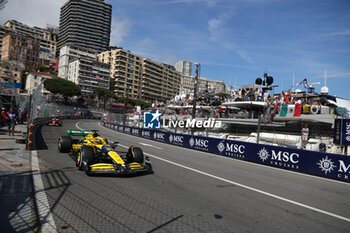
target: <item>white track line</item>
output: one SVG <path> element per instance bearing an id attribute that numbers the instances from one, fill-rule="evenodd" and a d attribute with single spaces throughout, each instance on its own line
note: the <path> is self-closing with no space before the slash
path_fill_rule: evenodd
<path id="1" fill-rule="evenodd" d="M 38 161 L 37 152 L 38 151 L 35 150 L 31 151 L 32 163 L 32 173 L 34 186 L 35 196 L 38 212 L 39 218 L 41 225 L 41 232 L 45 232 L 56 233 L 57 231 L 56 227 L 50 208 L 45 191 L 41 175 Z"/>
<path id="2" fill-rule="evenodd" d="M 180 167 L 200 174 L 213 178 L 218 180 L 244 188 L 267 196 L 275 198 L 279 200 L 305 208 L 310 210 L 330 216 L 344 221 L 350 222 L 350 219 L 333 213 L 316 208 L 308 205 L 304 204 L 273 194 L 245 185 L 223 178 L 204 172 L 199 170 L 182 165 L 153 155 L 148 153 L 143 153 L 146 155 L 151 157 Z M 117 144 L 120 146 L 125 148 L 129 148 L 126 146 L 121 144 Z"/>
<path id="3" fill-rule="evenodd" d="M 141 142 L 139 142 L 139 144 L 150 147 L 155 148 L 161 150 L 162 150 L 162 148 L 155 146 L 154 145 Z"/>
<path id="4" fill-rule="evenodd" d="M 273 194 L 264 191 L 245 185 L 223 178 L 204 172 L 199 170 L 182 165 L 159 157 L 148 153 L 144 153 L 144 154 L 156 159 L 166 162 L 185 169 L 204 175 L 218 180 L 244 188 L 273 198 L 292 204 L 320 213 L 339 219 L 348 222 L 350 222 L 350 218 L 349 218 L 342 216 L 326 211 L 307 205 Z M 117 144 L 120 146 L 125 148 L 129 148 L 126 146 L 121 144 Z"/>
<path id="5" fill-rule="evenodd" d="M 199 170 L 182 165 L 162 158 L 153 155 L 148 153 L 143 153 L 149 156 L 163 161 L 186 169 L 215 179 L 247 189 L 267 196 L 275 198 L 279 200 L 287 202 L 307 209 L 333 217 L 337 218 L 338 219 L 350 222 L 350 219 L 330 212 L 326 211 L 310 206 L 301 203 L 285 198 L 281 197 L 277 195 L 273 194 L 254 188 L 245 185 L 216 176 Z M 124 146 L 122 147 L 129 148 L 125 146 Z M 121 146 L 123 145 L 118 144 Z"/>

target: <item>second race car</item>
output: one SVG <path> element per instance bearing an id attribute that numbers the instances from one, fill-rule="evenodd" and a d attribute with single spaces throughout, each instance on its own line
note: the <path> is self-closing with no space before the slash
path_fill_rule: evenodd
<path id="1" fill-rule="evenodd" d="M 61 127 L 62 125 L 62 121 L 58 118 L 53 118 L 48 121 L 50 122 L 47 122 L 47 125 L 52 126 L 57 126 Z"/>

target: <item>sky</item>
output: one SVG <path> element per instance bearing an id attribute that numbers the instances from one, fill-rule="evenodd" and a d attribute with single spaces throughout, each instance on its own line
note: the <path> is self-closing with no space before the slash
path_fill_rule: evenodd
<path id="1" fill-rule="evenodd" d="M 146 0 L 105 0 L 113 6 L 112 11 L 111 45 L 121 47 L 141 56 L 172 65 L 181 59 L 201 63 L 200 73 L 202 77 L 217 80 L 222 80 L 231 85 L 243 85 L 252 83 L 266 72 L 275 79 L 273 85 L 280 85 L 274 89 L 276 93 L 288 89 L 295 83 L 307 78 L 308 83 L 321 82 L 315 86 L 317 93 L 324 84 L 324 74 L 328 73 L 326 82 L 330 94 L 345 98 L 350 99 L 350 1 L 346 0 Z M 9 0 L 4 9 L 0 11 L 0 23 L 14 19 L 31 26 L 45 27 L 47 23 L 58 26 L 60 8 L 67 0 Z M 303 86 L 297 86 L 300 90 L 305 90 Z"/>

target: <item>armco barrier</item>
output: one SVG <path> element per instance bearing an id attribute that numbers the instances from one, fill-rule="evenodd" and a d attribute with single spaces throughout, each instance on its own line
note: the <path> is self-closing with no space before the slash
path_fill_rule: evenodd
<path id="1" fill-rule="evenodd" d="M 53 118 L 54 117 L 46 117 L 42 118 L 36 118 L 32 123 L 34 124 L 32 136 L 32 144 L 31 149 L 35 150 L 36 149 L 37 149 L 36 135 L 39 128 L 49 122 L 49 120 Z M 94 119 L 90 117 L 71 116 L 70 116 L 60 116 L 54 118 L 59 118 L 60 120 L 69 119 Z M 29 135 L 27 135 L 27 146 L 28 144 L 28 139 Z M 28 150 L 28 145 L 27 148 Z"/>
<path id="2" fill-rule="evenodd" d="M 350 156 L 326 153 L 275 146 L 260 144 L 214 138 L 165 132 L 154 130 L 149 130 L 103 122 L 104 127 L 120 132 L 153 140 L 183 147 L 212 153 L 224 156 L 253 162 L 261 164 L 280 168 L 323 177 L 330 178 L 346 182 L 350 182 Z"/>

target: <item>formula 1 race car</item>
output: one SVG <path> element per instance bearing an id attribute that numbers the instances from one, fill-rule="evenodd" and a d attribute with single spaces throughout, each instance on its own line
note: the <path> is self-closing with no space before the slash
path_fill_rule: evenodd
<path id="1" fill-rule="evenodd" d="M 77 168 L 80 170 L 84 170 L 88 175 L 93 174 L 133 174 L 152 171 L 152 167 L 147 156 L 145 156 L 140 148 L 134 146 L 130 146 L 127 152 L 123 155 L 118 154 L 115 150 L 116 144 L 112 145 L 108 144 L 108 139 L 99 136 L 96 130 L 88 131 L 76 131 L 68 130 L 67 132 L 68 136 L 61 136 L 58 141 L 58 150 L 62 153 L 68 153 L 75 159 Z M 74 139 L 70 136 L 83 136 L 83 139 Z"/>
<path id="2" fill-rule="evenodd" d="M 50 126 L 57 126 L 61 127 L 62 125 L 62 121 L 58 118 L 53 118 L 48 121 L 50 122 L 47 122 L 47 125 Z"/>

